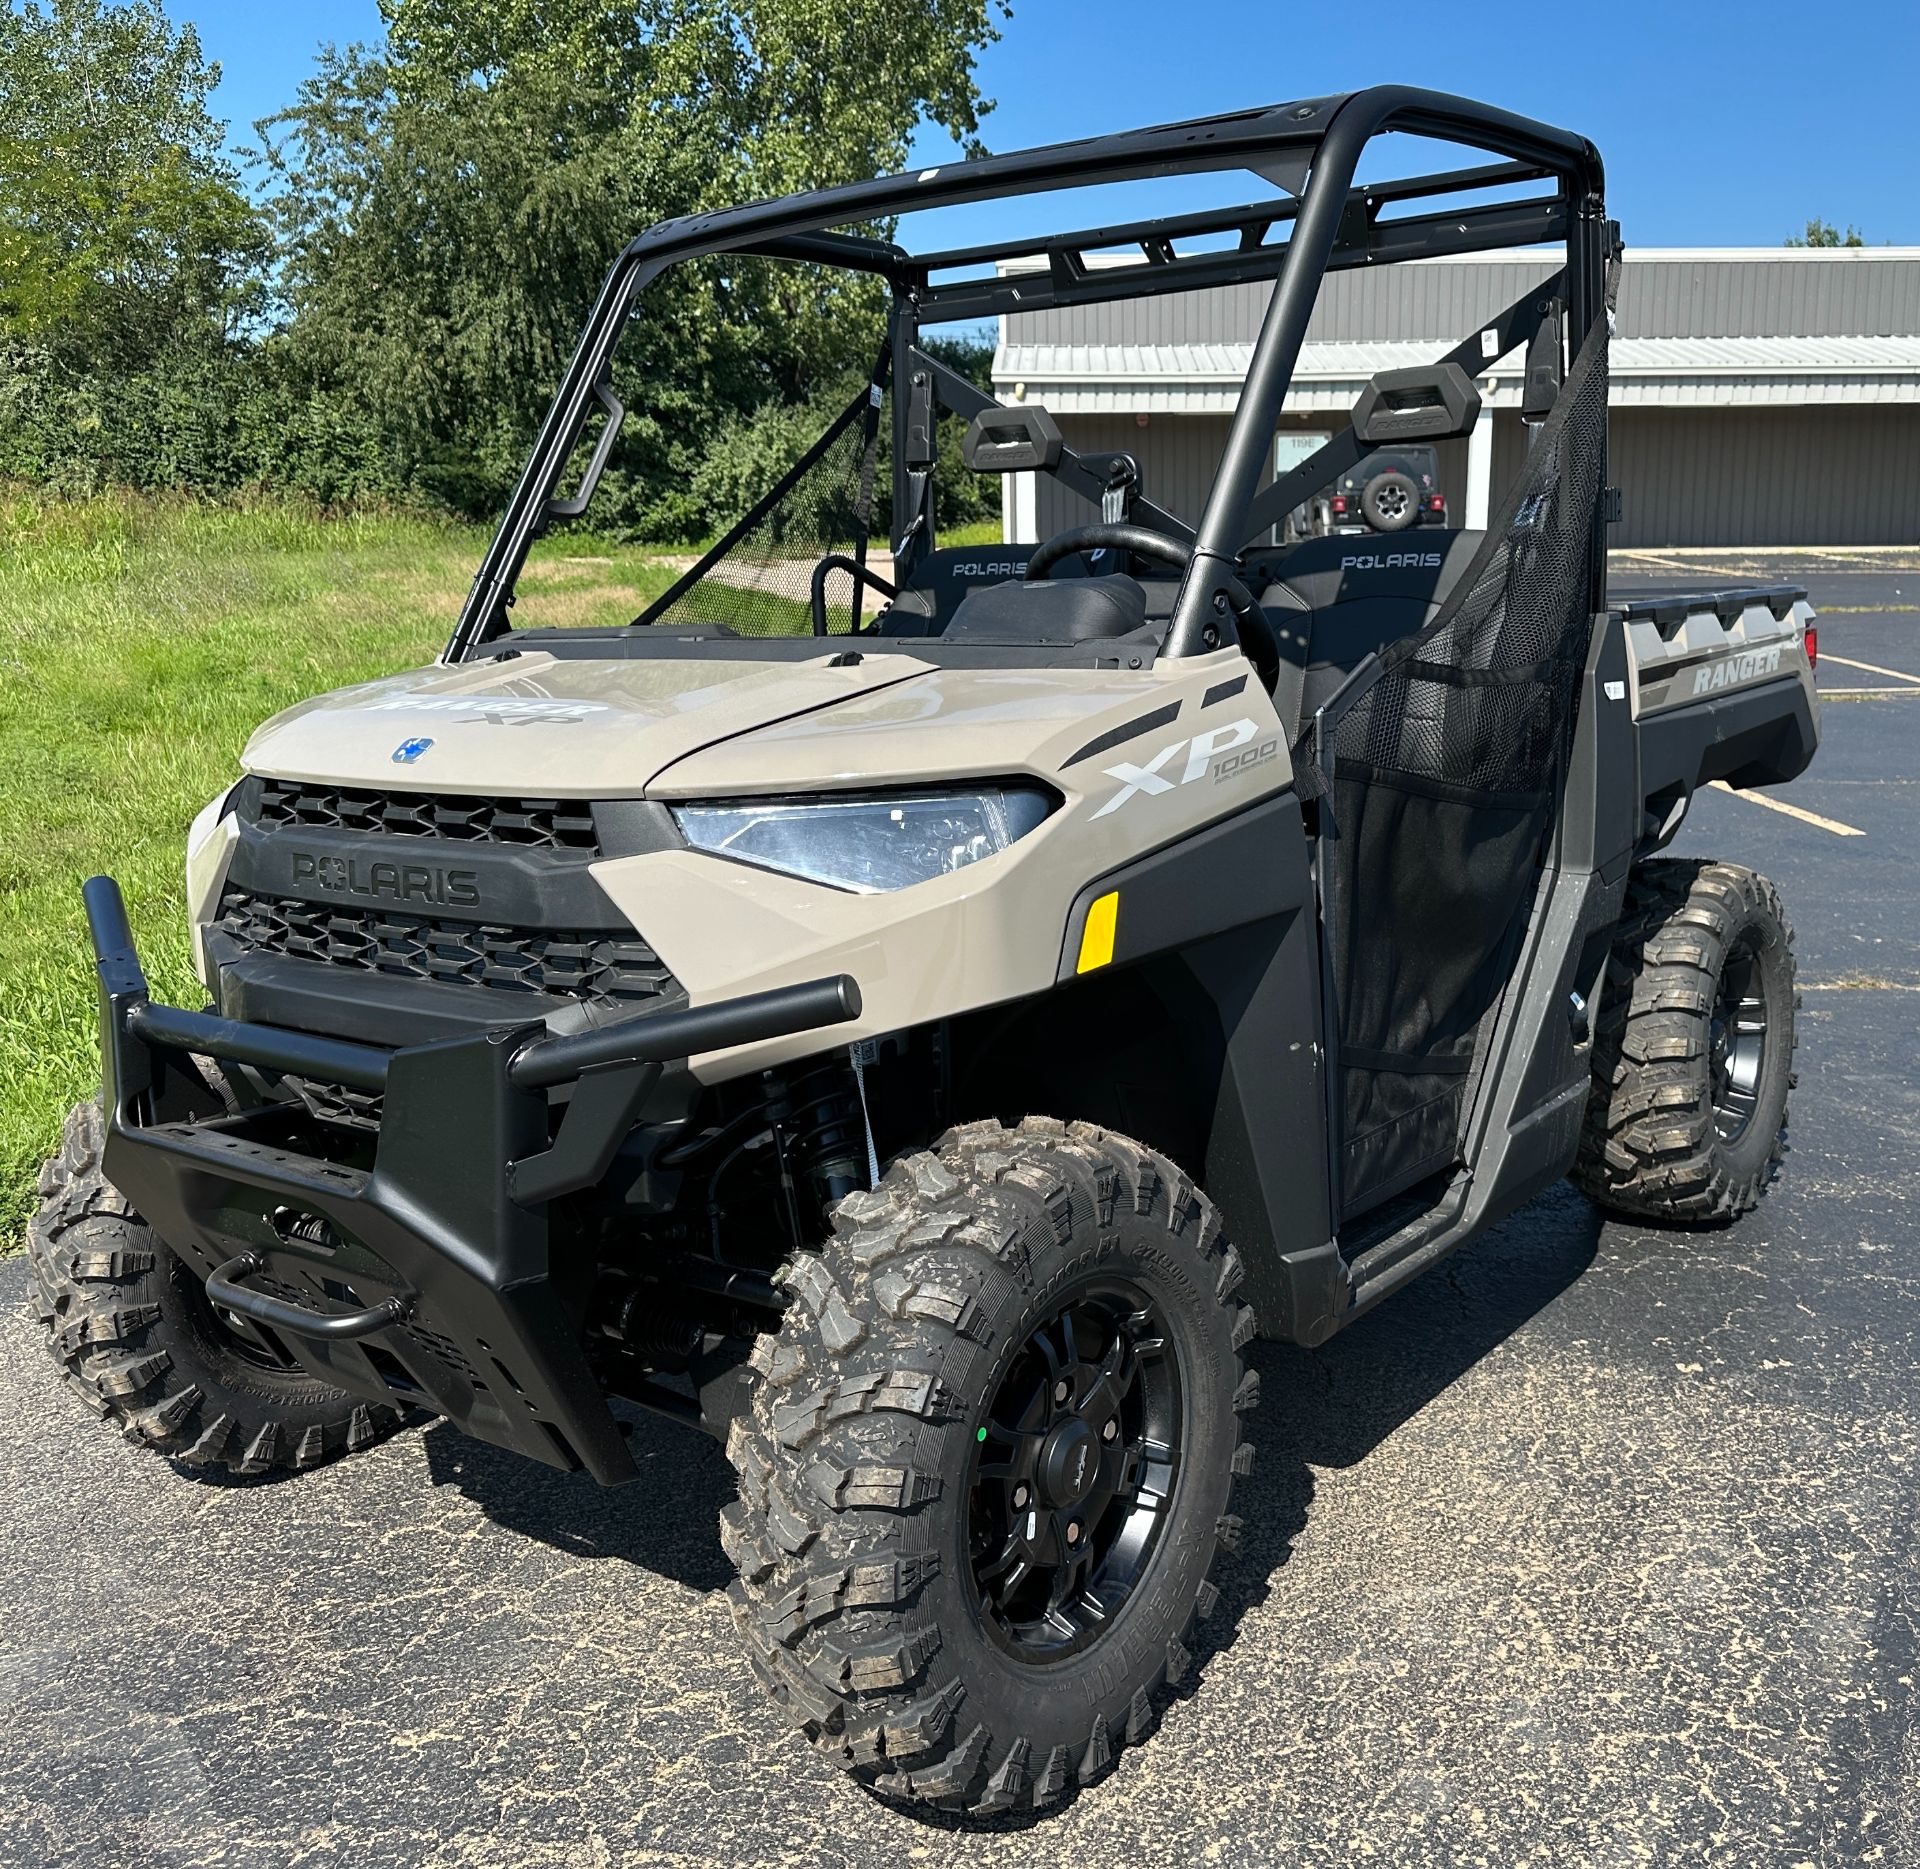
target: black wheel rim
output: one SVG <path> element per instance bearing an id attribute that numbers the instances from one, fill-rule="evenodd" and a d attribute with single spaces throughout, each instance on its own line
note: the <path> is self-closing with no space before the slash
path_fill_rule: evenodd
<path id="1" fill-rule="evenodd" d="M 1768 1011 L 1764 980 L 1757 952 L 1750 943 L 1743 943 L 1729 955 L 1718 982 L 1711 1030 L 1710 1071 L 1713 1112 L 1717 1134 L 1725 1142 L 1737 1140 L 1748 1128 L 1758 1107 L 1768 1036 Z"/>
<path id="2" fill-rule="evenodd" d="M 1141 1583 L 1157 1552 L 1170 1517 L 1183 1445 L 1182 1393 L 1175 1350 L 1151 1300 L 1135 1286 L 1114 1280 L 1081 1291 L 1030 1335 L 1005 1370 L 977 1432 L 970 1492 L 969 1553 L 977 1606 L 990 1637 L 1011 1656 L 1027 1662 L 1055 1661 L 1097 1642 Z"/>

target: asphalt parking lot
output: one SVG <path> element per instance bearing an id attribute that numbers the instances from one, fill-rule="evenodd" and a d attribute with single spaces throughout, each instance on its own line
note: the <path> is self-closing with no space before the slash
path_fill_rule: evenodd
<path id="1" fill-rule="evenodd" d="M 1623 560 L 1616 583 L 1806 581 L 1820 604 L 1826 745 L 1812 772 L 1782 795 L 1803 817 L 1720 792 L 1702 796 L 1678 846 L 1766 869 L 1795 919 L 1804 999 L 1792 1155 L 1774 1198 L 1731 1230 L 1685 1237 L 1608 1222 L 1562 1187 L 1316 1353 L 1266 1346 L 1246 1545 L 1227 1571 L 1197 1680 L 1113 1775 L 1039 1823 L 936 1825 L 890 1811 L 812 1760 L 775 1719 L 736 1658 L 714 1521 L 732 1486 L 720 1449 L 661 1422 L 639 1427 L 644 1483 L 610 1495 L 430 1426 L 293 1482 L 206 1486 L 117 1441 L 59 1393 L 22 1304 L 23 1264 L 0 1261 L 0 1724 L 0 1861 L 10 1865 L 441 1865 L 1000 1864 L 1789 1865 L 1920 1864 L 1920 1575 L 1920 869 L 1920 553 Z"/>

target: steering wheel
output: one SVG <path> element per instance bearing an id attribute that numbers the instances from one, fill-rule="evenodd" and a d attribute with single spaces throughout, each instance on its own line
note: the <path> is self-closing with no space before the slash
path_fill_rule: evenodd
<path id="1" fill-rule="evenodd" d="M 1043 580 L 1061 560 L 1076 553 L 1108 549 L 1133 553 L 1183 570 L 1192 562 L 1192 545 L 1132 523 L 1088 523 L 1053 535 L 1030 555 L 1025 572 L 1026 581 Z M 1277 682 L 1279 659 L 1277 643 L 1269 620 L 1239 577 L 1230 577 L 1224 589 L 1241 645 L 1269 694 Z"/>

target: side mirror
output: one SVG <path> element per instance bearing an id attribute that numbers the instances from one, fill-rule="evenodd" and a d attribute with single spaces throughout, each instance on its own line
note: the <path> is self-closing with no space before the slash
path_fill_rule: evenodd
<path id="1" fill-rule="evenodd" d="M 981 410 L 970 423 L 962 442 L 962 457 L 966 466 L 974 471 L 1003 474 L 1015 472 L 1053 469 L 1060 461 L 1064 445 L 1061 431 L 1045 408 L 1037 405 L 1012 407 L 995 406 Z"/>
<path id="2" fill-rule="evenodd" d="M 1459 364 L 1446 363 L 1378 373 L 1360 394 L 1353 409 L 1352 426 L 1358 438 L 1369 446 L 1457 438 L 1469 434 L 1477 424 L 1482 402 L 1476 386 Z"/>

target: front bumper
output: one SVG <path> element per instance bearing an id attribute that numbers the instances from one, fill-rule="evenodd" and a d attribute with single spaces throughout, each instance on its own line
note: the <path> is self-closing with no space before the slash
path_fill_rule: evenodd
<path id="1" fill-rule="evenodd" d="M 635 1477 L 634 1460 L 587 1359 L 578 1322 L 550 1263 L 548 1204 L 602 1178 L 665 1065 L 701 1052 L 827 1026 L 859 1016 L 859 990 L 847 975 L 689 1010 L 647 1014 L 564 1038 L 528 1022 L 390 1051 L 158 1005 L 150 999 L 116 883 L 97 876 L 84 889 L 98 978 L 108 1177 L 176 1253 L 203 1279 L 225 1271 L 219 1301 L 258 1318 L 317 1376 L 373 1400 L 427 1407 L 479 1438 L 612 1484 Z M 193 1063 L 194 1057 L 382 1093 L 383 1111 L 367 1167 L 324 1159 L 297 1146 L 312 1131 L 287 1103 L 232 1110 Z M 349 1311 L 368 1316 L 344 1336 Z M 549 1093 L 570 1086 L 563 1106 Z"/>

